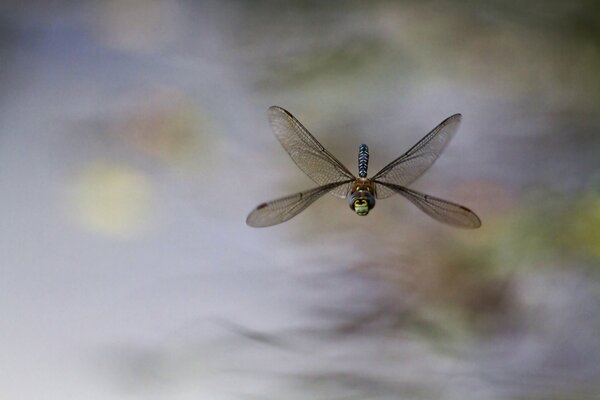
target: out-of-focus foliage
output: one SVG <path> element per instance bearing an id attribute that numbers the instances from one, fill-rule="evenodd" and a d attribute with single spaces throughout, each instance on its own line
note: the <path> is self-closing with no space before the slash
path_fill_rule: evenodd
<path id="1" fill-rule="evenodd" d="M 551 259 L 563 262 L 570 262 L 574 261 L 596 265 L 600 257 L 600 197 L 597 191 L 591 190 L 577 196 L 543 192 L 532 194 L 533 199 L 528 207 L 524 208 L 518 219 L 518 230 L 511 237 L 515 239 L 509 243 L 520 256 L 527 256 L 539 259 Z"/>

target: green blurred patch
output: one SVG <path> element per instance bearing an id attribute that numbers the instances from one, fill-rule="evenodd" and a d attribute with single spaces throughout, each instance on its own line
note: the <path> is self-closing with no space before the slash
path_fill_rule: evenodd
<path id="1" fill-rule="evenodd" d="M 522 200 L 520 208 L 506 211 L 501 215 L 491 216 L 486 221 L 486 229 L 481 231 L 477 238 L 469 236 L 441 236 L 428 246 L 438 249 L 431 256 L 429 271 L 420 275 L 415 285 L 421 301 L 414 311 L 416 316 L 408 328 L 422 334 L 422 327 L 428 327 L 426 337 L 430 337 L 436 346 L 452 346 L 485 335 L 492 335 L 500 333 L 518 324 L 522 315 L 518 296 L 513 283 L 520 270 L 546 265 L 551 268 L 585 268 L 589 266 L 597 268 L 600 257 L 600 193 L 592 188 L 576 194 L 564 194 L 546 190 L 534 192 Z"/>
<path id="2" fill-rule="evenodd" d="M 373 67 L 373 62 L 378 62 L 384 53 L 385 45 L 382 41 L 374 37 L 356 37 L 335 46 L 311 49 L 311 51 L 299 53 L 277 59 L 270 66 L 267 78 L 261 79 L 258 86 L 267 87 L 272 85 L 299 86 L 311 82 L 325 80 L 330 82 L 339 79 L 347 79 L 352 76 L 366 72 Z"/>
<path id="3" fill-rule="evenodd" d="M 515 240 L 511 241 L 517 253 L 528 257 L 539 258 L 550 258 L 577 262 L 596 261 L 600 258 L 600 194 L 596 191 L 589 191 L 574 195 L 566 195 L 554 193 L 539 193 L 521 210 L 515 229 Z"/>

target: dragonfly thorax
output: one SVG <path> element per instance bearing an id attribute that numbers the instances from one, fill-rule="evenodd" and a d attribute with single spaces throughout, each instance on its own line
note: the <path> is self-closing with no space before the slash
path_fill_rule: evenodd
<path id="1" fill-rule="evenodd" d="M 363 178 L 359 178 L 353 183 L 351 191 L 348 197 L 348 203 L 351 209 L 361 216 L 366 216 L 375 205 L 375 191 L 373 183 L 369 179 Z"/>

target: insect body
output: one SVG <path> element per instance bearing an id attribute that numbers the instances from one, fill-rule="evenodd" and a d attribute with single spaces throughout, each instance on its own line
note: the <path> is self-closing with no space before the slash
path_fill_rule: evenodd
<path id="1" fill-rule="evenodd" d="M 407 188 L 432 165 L 456 131 L 461 119 L 461 114 L 456 114 L 448 118 L 441 123 L 404 154 L 390 163 L 372 177 L 367 179 L 369 155 L 368 147 L 364 144 L 359 147 L 358 163 L 359 177 L 355 176 L 317 141 L 301 123 L 283 108 L 273 106 L 268 109 L 269 120 L 275 135 L 298 167 L 306 173 L 319 186 L 313 189 L 261 204 L 249 214 L 246 221 L 249 226 L 258 227 L 266 227 L 284 222 L 298 214 L 323 195 L 329 193 L 337 197 L 346 198 L 351 209 L 361 216 L 366 216 L 375 205 L 376 199 L 383 199 L 395 194 L 402 195 L 431 217 L 441 222 L 463 228 L 477 228 L 482 224 L 478 216 L 466 207 Z"/>
<path id="2" fill-rule="evenodd" d="M 352 185 L 351 191 L 347 198 L 350 208 L 360 216 L 364 216 L 368 214 L 369 210 L 373 208 L 375 204 L 375 186 L 366 178 L 367 176 L 369 153 L 368 146 L 364 144 L 359 145 L 358 162 L 359 178 Z"/>
<path id="3" fill-rule="evenodd" d="M 367 215 L 370 210 L 375 206 L 376 198 L 375 186 L 369 179 L 363 178 L 359 178 L 351 185 L 351 190 L 347 198 L 350 208 L 358 214 L 358 215 L 363 216 Z"/>

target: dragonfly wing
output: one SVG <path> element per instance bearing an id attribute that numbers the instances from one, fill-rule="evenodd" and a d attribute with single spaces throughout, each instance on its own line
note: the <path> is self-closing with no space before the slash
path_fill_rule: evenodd
<path id="1" fill-rule="evenodd" d="M 377 180 L 383 183 L 388 183 L 403 186 L 407 186 L 413 182 L 427 170 L 435 161 L 446 146 L 457 130 L 461 120 L 461 114 L 455 114 L 442 122 L 403 155 L 393 161 L 373 176 L 372 180 Z M 393 195 L 394 191 L 382 186 L 378 192 L 378 198 L 384 198 Z"/>
<path id="2" fill-rule="evenodd" d="M 297 166 L 316 183 L 320 185 L 326 185 L 332 183 L 354 180 L 356 179 L 350 171 L 318 142 L 310 133 L 292 114 L 280 107 L 273 106 L 268 109 L 268 117 L 272 128 L 278 140 Z M 336 187 L 330 192 L 335 196 L 345 198 L 349 189 L 349 185 L 344 187 Z"/>
<path id="3" fill-rule="evenodd" d="M 467 228 L 478 228 L 482 225 L 478 216 L 466 207 L 432 196 L 425 194 L 397 185 L 381 182 L 377 182 L 377 191 L 383 186 L 405 197 L 420 209 L 431 217 L 440 222 L 448 224 L 456 227 Z"/>
<path id="4" fill-rule="evenodd" d="M 259 205 L 247 216 L 246 224 L 252 227 L 265 227 L 275 225 L 286 221 L 298 214 L 323 195 L 342 185 L 349 184 L 349 182 L 335 182 L 302 192 L 265 203 Z"/>

